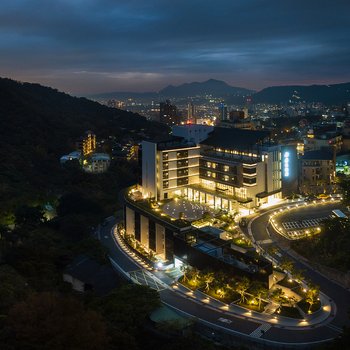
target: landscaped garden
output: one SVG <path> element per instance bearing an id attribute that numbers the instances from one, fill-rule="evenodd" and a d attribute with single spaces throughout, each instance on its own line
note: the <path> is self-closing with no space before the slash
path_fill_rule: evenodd
<path id="1" fill-rule="evenodd" d="M 320 309 L 321 305 L 319 298 L 319 290 L 317 286 L 311 286 L 305 290 L 298 282 L 287 277 L 287 275 L 277 283 L 269 290 L 262 282 L 256 281 L 251 281 L 245 277 L 238 277 L 230 276 L 222 271 L 201 271 L 196 268 L 192 268 L 184 265 L 182 268 L 183 275 L 178 281 L 185 286 L 193 291 L 197 290 L 227 304 L 234 304 L 250 310 L 265 313 L 273 313 L 287 317 L 302 319 L 308 314 L 314 313 Z"/>

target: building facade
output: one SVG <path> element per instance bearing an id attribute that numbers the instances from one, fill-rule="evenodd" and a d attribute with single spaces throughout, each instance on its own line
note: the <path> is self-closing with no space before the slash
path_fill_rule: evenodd
<path id="1" fill-rule="evenodd" d="M 181 195 L 182 188 L 199 182 L 199 169 L 200 147 L 193 143 L 185 141 L 181 138 L 175 138 L 163 141 L 157 142 L 142 141 L 142 186 L 144 195 L 150 198 L 154 198 L 157 200 L 172 198 L 176 195 Z"/>
<path id="2" fill-rule="evenodd" d="M 251 131 L 221 128 L 215 128 L 208 136 L 198 144 L 177 137 L 171 141 L 159 142 L 143 141 L 142 146 L 142 186 L 144 195 L 160 200 L 181 196 L 216 208 L 230 211 L 236 210 L 240 204 L 248 208 L 270 203 L 281 198 L 282 194 L 281 155 L 281 146 L 269 143 L 269 133 L 264 131 Z"/>
<path id="3" fill-rule="evenodd" d="M 230 241 L 221 239 L 221 237 L 193 228 L 190 222 L 162 217 L 158 212 L 156 207 L 148 206 L 150 202 L 144 200 L 138 188 L 133 188 L 125 192 L 124 214 L 125 230 L 126 237 L 131 237 L 137 244 L 141 244 L 146 253 L 152 252 L 152 256 L 156 256 L 158 260 L 162 262 L 162 267 L 188 265 L 203 269 L 208 268 L 219 271 L 223 271 L 234 276 L 246 277 L 252 280 L 258 280 L 270 288 L 273 282 L 272 264 L 263 258 L 258 258 L 240 250 L 234 249 Z M 155 267 L 160 266 L 155 262 Z"/>
<path id="4" fill-rule="evenodd" d="M 159 108 L 160 109 L 159 114 L 159 121 L 166 124 L 171 126 L 174 125 L 179 124 L 181 120 L 176 106 L 172 104 L 169 100 L 164 101 L 166 102 L 161 102 Z"/>
<path id="5" fill-rule="evenodd" d="M 300 159 L 300 165 L 299 184 L 300 192 L 305 193 L 317 194 L 326 193 L 330 193 L 334 191 L 335 175 L 335 170 L 334 153 L 325 151 L 311 151 L 305 153 Z"/>
<path id="6" fill-rule="evenodd" d="M 91 131 L 87 131 L 85 134 L 85 136 L 80 138 L 76 143 L 76 148 L 81 152 L 84 157 L 92 153 L 96 150 L 96 135 Z"/>

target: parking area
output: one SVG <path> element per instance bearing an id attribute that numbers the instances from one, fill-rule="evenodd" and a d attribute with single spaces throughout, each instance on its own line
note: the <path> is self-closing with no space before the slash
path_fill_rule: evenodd
<path id="1" fill-rule="evenodd" d="M 291 230 L 308 228 L 315 227 L 319 226 L 320 223 L 326 219 L 330 217 L 328 216 L 325 217 L 296 221 L 282 222 L 282 225 L 285 230 Z"/>
<path id="2" fill-rule="evenodd" d="M 333 210 L 340 210 L 348 214 L 348 209 L 338 202 L 334 201 L 319 201 L 315 203 L 313 202 L 310 203 L 306 202 L 292 207 L 288 207 L 283 210 L 280 209 L 271 215 L 271 221 L 274 227 L 284 236 L 289 239 L 294 240 L 310 237 L 321 232 L 322 230 L 322 222 L 327 219 L 331 218 Z"/>

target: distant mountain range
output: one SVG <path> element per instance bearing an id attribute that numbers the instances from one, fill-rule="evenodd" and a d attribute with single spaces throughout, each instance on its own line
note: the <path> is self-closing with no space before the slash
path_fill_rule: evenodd
<path id="1" fill-rule="evenodd" d="M 245 96 L 254 93 L 254 91 L 243 88 L 230 86 L 226 82 L 214 79 L 210 79 L 204 82 L 197 82 L 187 83 L 176 86 L 170 85 L 158 92 L 161 96 L 172 97 L 181 97 L 196 96 L 211 95 L 215 97 L 236 96 Z"/>
<path id="2" fill-rule="evenodd" d="M 341 104 L 350 102 L 350 83 L 340 83 L 342 84 L 322 85 L 300 86 L 279 86 L 269 87 L 262 90 L 253 95 L 253 103 L 267 103 L 274 104 L 287 103 L 291 101 L 321 102 L 327 105 L 336 104 Z"/>
<path id="3" fill-rule="evenodd" d="M 235 103 L 244 102 L 244 96 L 252 96 L 254 103 L 261 103 L 276 104 L 300 101 L 311 102 L 321 102 L 327 105 L 334 104 L 342 104 L 350 101 L 350 83 L 346 83 L 327 85 L 316 85 L 304 86 L 300 85 L 290 86 L 279 86 L 269 87 L 257 92 L 243 88 L 230 86 L 226 82 L 218 80 L 210 79 L 204 82 L 195 82 L 182 84 L 178 86 L 169 85 L 158 92 L 135 93 L 131 92 L 111 92 L 88 96 L 86 97 L 98 100 L 107 99 L 115 99 L 134 98 L 144 100 L 163 100 L 166 98 L 184 98 L 210 95 L 214 97 L 222 97 L 227 103 Z"/>
<path id="4" fill-rule="evenodd" d="M 125 98 L 129 97 L 143 99 L 151 98 L 155 99 L 174 98 L 181 98 L 211 95 L 214 97 L 224 97 L 237 96 L 241 97 L 250 95 L 256 91 L 243 88 L 230 86 L 226 82 L 213 79 L 209 79 L 209 80 L 202 82 L 185 83 L 178 86 L 169 85 L 158 92 L 146 92 L 142 93 L 124 92 L 115 92 L 105 93 L 87 96 L 89 98 L 96 99 Z"/>

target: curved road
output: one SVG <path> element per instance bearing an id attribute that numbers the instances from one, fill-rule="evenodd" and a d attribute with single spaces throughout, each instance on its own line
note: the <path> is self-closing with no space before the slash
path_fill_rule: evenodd
<path id="1" fill-rule="evenodd" d="M 213 328 L 213 339 L 217 341 L 227 342 L 227 337 L 244 340 L 246 342 L 252 341 L 265 344 L 269 348 L 307 348 L 320 342 L 332 339 L 338 336 L 345 316 L 345 311 L 340 310 L 332 324 L 306 327 L 302 330 L 288 329 L 277 325 L 267 324 L 260 321 L 249 319 L 249 317 L 239 318 L 222 310 L 214 309 L 204 302 L 196 301 L 189 297 L 168 288 L 159 291 L 160 297 L 163 303 L 173 308 L 186 315 L 198 320 L 207 327 Z M 113 236 L 112 229 L 114 222 L 109 222 L 106 226 L 102 227 L 98 235 L 102 242 L 109 250 L 109 255 L 114 266 L 118 265 L 120 269 L 129 272 L 140 270 L 140 266 L 125 253 L 116 242 Z M 333 295 L 333 288 L 336 293 L 336 302 L 340 302 L 340 298 L 345 298 L 347 292 L 338 290 L 340 287 L 331 285 L 329 288 L 321 288 L 329 295 Z M 266 218 L 263 216 L 255 219 L 253 224 L 255 232 L 259 232 L 266 231 Z M 318 279 L 314 281 L 318 284 Z"/>
<path id="2" fill-rule="evenodd" d="M 253 218 L 250 222 L 251 232 L 255 241 L 259 241 L 272 240 L 272 244 L 280 248 L 280 252 L 283 256 L 287 257 L 293 261 L 296 268 L 304 270 L 304 275 L 316 284 L 320 286 L 321 291 L 330 297 L 337 306 L 337 311 L 331 323 L 319 329 L 319 332 L 326 332 L 328 328 L 337 329 L 342 329 L 343 326 L 349 326 L 350 324 L 348 313 L 350 306 L 350 291 L 337 284 L 318 272 L 309 265 L 306 259 L 301 259 L 289 246 L 289 241 L 276 232 L 269 223 L 269 215 L 277 209 L 267 211 Z M 336 207 L 339 207 L 339 204 L 330 203 L 329 205 L 323 203 L 321 208 L 316 205 L 305 207 L 300 207 L 300 209 L 293 209 L 293 212 L 289 211 L 281 215 L 286 216 L 286 215 L 295 217 L 298 213 L 302 217 L 307 218 L 314 217 L 321 217 L 328 213 Z"/>

